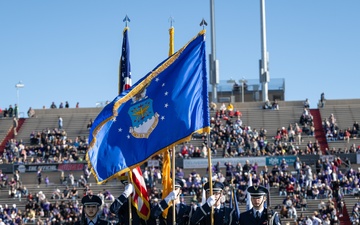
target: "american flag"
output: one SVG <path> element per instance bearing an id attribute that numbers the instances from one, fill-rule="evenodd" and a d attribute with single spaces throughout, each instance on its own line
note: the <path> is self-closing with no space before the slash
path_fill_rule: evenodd
<path id="1" fill-rule="evenodd" d="M 150 208 L 148 194 L 145 182 L 140 167 L 137 167 L 130 172 L 130 176 L 131 182 L 134 186 L 134 192 L 132 195 L 132 202 L 134 206 L 138 210 L 137 212 L 140 217 L 145 220 L 149 219 L 150 212 Z M 123 32 L 122 56 L 120 60 L 120 75 L 121 75 L 119 83 L 119 94 L 124 91 L 130 88 L 132 84 L 131 80 L 130 51 L 128 37 L 128 27 L 126 27 Z"/>
<path id="2" fill-rule="evenodd" d="M 141 171 L 140 167 L 137 167 L 131 171 L 130 174 L 131 182 L 134 186 L 134 192 L 132 195 L 132 201 L 133 205 L 137 208 L 137 212 L 140 218 L 147 220 L 149 219 L 150 211 L 150 207 L 147 190 L 146 185 L 146 184 L 142 175 L 142 171 Z"/>
<path id="3" fill-rule="evenodd" d="M 130 55 L 130 50 L 128 38 L 128 32 L 129 28 L 127 27 L 126 27 L 123 32 L 123 36 L 122 53 L 120 61 L 119 72 L 120 72 L 119 83 L 119 94 L 125 90 L 129 89 L 132 85 L 131 80 L 131 74 Z"/>

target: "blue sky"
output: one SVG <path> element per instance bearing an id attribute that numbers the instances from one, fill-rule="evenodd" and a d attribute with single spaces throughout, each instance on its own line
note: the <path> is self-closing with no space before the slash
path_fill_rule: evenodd
<path id="1" fill-rule="evenodd" d="M 184 0 L 180 1 L 168 0 L 143 1 L 135 0 L 129 1 L 117 0 L 97 1 L 71 0 L 54 1 L 36 0 L 30 1 L 20 0 L 18 1 L 0 1 L 0 65 L 1 89 L 0 105 L 2 109 L 15 104 L 18 100 L 15 84 L 22 81 L 26 86 L 19 90 L 19 103 L 21 112 L 26 112 L 29 107 L 40 108 L 44 105 L 48 108 L 53 100 L 57 105 L 68 100 L 72 108 L 78 101 L 81 107 L 94 107 L 96 102 L 110 100 L 117 96 L 118 69 L 122 40 L 122 32 L 125 26 L 123 19 L 127 15 L 131 18 L 129 37 L 133 84 L 167 57 L 169 41 L 168 30 L 170 26 L 169 17 L 174 17 L 175 37 L 175 50 L 179 49 L 201 30 L 199 24 L 203 17 L 210 24 L 210 0 Z M 286 83 L 285 100 L 302 100 L 309 98 L 313 108 L 323 91 L 327 99 L 347 99 L 360 97 L 358 89 L 359 79 L 360 26 L 360 0 L 339 1 L 335 0 L 266 0 L 267 44 L 270 57 L 270 78 L 284 78 Z M 220 79 L 258 79 L 258 61 L 261 57 L 260 40 L 260 0 L 215 0 L 216 38 L 216 57 L 220 62 Z M 210 53 L 210 27 L 207 27 L 207 53 Z"/>

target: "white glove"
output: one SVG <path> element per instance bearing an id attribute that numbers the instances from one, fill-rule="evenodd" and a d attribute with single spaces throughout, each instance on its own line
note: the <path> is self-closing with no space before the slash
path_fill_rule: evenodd
<path id="1" fill-rule="evenodd" d="M 168 205 L 170 201 L 175 200 L 177 196 L 177 192 L 175 191 L 173 191 L 169 193 L 167 197 L 164 198 L 166 199 L 164 199 Z"/>
<path id="2" fill-rule="evenodd" d="M 224 195 L 220 197 L 220 201 L 221 203 L 225 203 L 226 199 Z"/>
<path id="3" fill-rule="evenodd" d="M 211 207 L 215 204 L 216 200 L 214 195 L 210 196 L 207 200 L 207 204 Z"/>
<path id="4" fill-rule="evenodd" d="M 214 174 L 216 175 L 212 176 L 212 180 L 217 180 L 218 178 L 218 174 Z"/>
<path id="5" fill-rule="evenodd" d="M 123 193 L 123 195 L 127 198 L 133 193 L 134 189 L 134 188 L 132 184 L 127 184 L 125 187 L 125 189 Z"/>

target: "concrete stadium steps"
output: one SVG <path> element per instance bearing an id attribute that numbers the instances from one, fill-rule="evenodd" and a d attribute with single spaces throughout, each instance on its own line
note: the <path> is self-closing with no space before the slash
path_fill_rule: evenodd
<path id="1" fill-rule="evenodd" d="M 26 120 L 18 134 L 18 139 L 22 139 L 27 145 L 30 142 L 29 137 L 33 131 L 40 132 L 44 129 L 48 128 L 51 130 L 58 127 L 58 116 L 61 116 L 63 120 L 63 128 L 67 133 L 68 138 L 73 139 L 78 136 L 84 137 L 82 136 L 88 137 L 89 133 L 87 126 L 88 122 L 92 119 L 95 120 L 101 109 L 99 108 L 82 108 L 76 109 L 70 108 L 72 109 L 56 109 L 40 110 L 36 110 L 36 117 L 26 119 Z"/>
<path id="2" fill-rule="evenodd" d="M 333 113 L 336 119 L 336 122 L 339 128 L 344 130 L 345 129 L 349 127 L 352 128 L 353 123 L 356 121 L 360 122 L 360 104 L 350 105 L 346 105 L 340 104 L 338 105 L 325 105 L 325 107 L 320 109 L 320 110 L 323 120 L 326 118 L 329 118 L 330 114 Z"/>
<path id="3" fill-rule="evenodd" d="M 249 126 L 253 129 L 260 130 L 262 127 L 266 129 L 268 133 L 267 134 L 268 138 L 275 136 L 278 128 L 285 127 L 287 128 L 290 123 L 293 124 L 298 122 L 302 112 L 303 108 L 301 107 L 284 107 L 279 110 L 264 110 L 259 108 L 257 109 L 248 109 L 250 108 L 241 109 L 242 115 L 241 119 L 244 126 Z"/>
<path id="4" fill-rule="evenodd" d="M 360 202 L 359 198 L 357 198 L 352 195 L 345 195 L 344 198 L 348 214 L 349 214 L 350 217 L 352 213 L 352 211 L 354 206 Z"/>
<path id="5" fill-rule="evenodd" d="M 342 101 L 338 100 L 340 101 L 336 101 L 337 105 L 332 105 L 326 104 L 325 107 L 320 109 L 323 120 L 326 118 L 329 118 L 330 114 L 333 113 L 336 119 L 336 122 L 340 130 L 341 129 L 346 129 L 349 127 L 351 128 L 355 121 L 360 122 L 360 102 L 357 100 Z M 335 148 L 335 150 L 347 148 L 349 149 L 352 144 L 355 144 L 355 146 L 360 146 L 360 139 L 359 137 L 356 139 L 350 138 L 349 142 L 341 140 L 335 141 L 328 141 L 329 149 Z M 344 104 L 344 102 L 349 102 L 349 104 Z"/>
<path id="6" fill-rule="evenodd" d="M 1 118 L 0 121 L 0 141 L 3 140 L 8 133 L 10 129 L 11 129 L 13 125 L 13 121 L 12 118 L 7 117 L 5 118 Z"/>
<path id="7" fill-rule="evenodd" d="M 331 106 L 336 106 L 353 105 L 360 105 L 360 99 L 326 99 L 326 102 L 324 108 Z"/>
<path id="8" fill-rule="evenodd" d="M 345 148 L 349 149 L 354 143 L 356 147 L 360 145 L 360 139 L 358 138 L 356 139 L 350 139 L 349 143 L 346 141 L 341 140 L 335 141 L 328 141 L 329 149 L 333 149 L 333 148 L 337 151 L 341 148 L 342 152 Z"/>
<path id="9" fill-rule="evenodd" d="M 13 125 L 13 121 L 12 118 L 7 117 L 5 118 L 1 118 L 0 121 L 0 152 L 2 152 L 5 147 L 6 142 L 5 139 L 8 134 L 10 131 Z"/>

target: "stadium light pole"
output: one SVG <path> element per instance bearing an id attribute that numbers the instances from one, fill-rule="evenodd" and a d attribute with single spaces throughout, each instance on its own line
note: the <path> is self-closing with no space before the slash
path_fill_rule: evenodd
<path id="1" fill-rule="evenodd" d="M 20 88 L 24 88 L 26 86 L 20 81 L 15 85 L 17 92 L 17 115 L 14 115 L 18 118 L 19 118 L 20 112 L 20 107 L 19 100 L 20 96 L 19 91 Z"/>
<path id="2" fill-rule="evenodd" d="M 244 87 L 247 81 L 243 76 L 242 79 L 240 81 L 242 85 L 242 103 L 244 103 L 244 91 L 245 91 Z"/>

